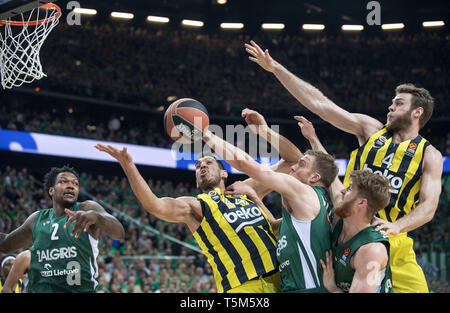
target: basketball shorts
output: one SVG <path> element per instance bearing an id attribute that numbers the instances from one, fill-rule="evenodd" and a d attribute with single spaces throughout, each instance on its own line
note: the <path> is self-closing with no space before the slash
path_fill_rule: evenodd
<path id="1" fill-rule="evenodd" d="M 280 292 L 280 274 L 277 270 L 277 272 L 273 274 L 266 277 L 259 276 L 240 285 L 227 291 L 227 293 L 276 293 Z"/>
<path id="2" fill-rule="evenodd" d="M 394 293 L 427 293 L 429 292 L 425 276 L 422 268 L 418 265 L 413 247 L 413 238 L 408 237 L 406 233 L 402 233 L 395 235 L 389 235 L 390 247 L 390 262 L 392 274 L 392 278 Z"/>

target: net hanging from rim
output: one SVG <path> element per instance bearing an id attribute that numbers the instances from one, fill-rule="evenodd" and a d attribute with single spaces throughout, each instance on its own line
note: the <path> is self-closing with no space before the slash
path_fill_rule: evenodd
<path id="1" fill-rule="evenodd" d="M 40 60 L 40 50 L 45 40 L 54 27 L 58 25 L 61 14 L 61 8 L 53 3 L 49 3 L 41 6 L 28 12 L 22 13 L 12 18 L 0 21 L 0 68 L 1 84 L 4 89 L 10 89 L 14 87 L 18 87 L 25 83 L 30 83 L 45 77 Z"/>

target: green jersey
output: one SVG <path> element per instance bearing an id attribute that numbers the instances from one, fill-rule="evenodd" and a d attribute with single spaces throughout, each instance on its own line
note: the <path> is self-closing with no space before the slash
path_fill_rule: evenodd
<path id="1" fill-rule="evenodd" d="M 52 208 L 46 209 L 40 211 L 36 220 L 32 234 L 33 245 L 30 249 L 31 255 L 29 274 L 28 292 L 48 293 L 63 292 L 61 293 L 80 292 L 95 292 L 98 285 L 98 269 L 96 259 L 98 255 L 98 241 L 86 232 L 82 232 L 78 238 L 69 236 L 75 224 L 73 222 L 68 228 L 64 229 L 65 224 L 69 218 L 67 214 L 60 216 L 55 216 Z M 76 212 L 80 203 L 78 201 L 71 210 Z"/>
<path id="2" fill-rule="evenodd" d="M 350 265 L 351 259 L 355 252 L 362 246 L 372 242 L 380 242 L 385 245 L 389 257 L 389 239 L 379 231 L 375 231 L 376 226 L 370 226 L 362 230 L 349 240 L 341 245 L 338 245 L 338 239 L 342 231 L 343 225 L 343 220 L 341 219 L 336 224 L 333 230 L 332 235 L 333 269 L 334 267 L 335 275 L 336 285 L 345 292 L 349 291 L 355 271 Z M 392 278 L 389 259 L 388 260 L 386 267 L 378 273 L 376 293 L 392 293 Z"/>
<path id="3" fill-rule="evenodd" d="M 283 215 L 278 237 L 277 256 L 279 263 L 279 269 L 281 277 L 281 292 L 327 292 L 323 286 L 323 271 L 320 263 L 320 259 L 325 260 L 325 252 L 331 249 L 331 224 L 329 218 L 330 213 L 332 209 L 327 192 L 322 187 L 313 187 L 320 201 L 320 210 L 318 215 L 311 221 L 304 221 L 298 220 L 289 214 L 285 208 L 283 208 Z"/>

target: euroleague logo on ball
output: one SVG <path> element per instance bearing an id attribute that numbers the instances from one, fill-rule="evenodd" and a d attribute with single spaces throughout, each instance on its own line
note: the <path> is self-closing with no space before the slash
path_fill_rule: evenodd
<path id="1" fill-rule="evenodd" d="M 164 126 L 169 136 L 175 141 L 185 144 L 189 144 L 201 139 L 203 131 L 209 126 L 209 115 L 206 109 L 199 101 L 189 98 L 182 98 L 171 103 L 164 115 Z"/>

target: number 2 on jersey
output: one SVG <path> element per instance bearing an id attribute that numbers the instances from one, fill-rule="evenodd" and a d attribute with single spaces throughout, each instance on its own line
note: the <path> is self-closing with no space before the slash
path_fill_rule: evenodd
<path id="1" fill-rule="evenodd" d="M 59 226 L 59 224 L 55 223 L 53 225 L 52 223 L 53 231 L 51 236 L 51 240 L 58 240 L 59 238 L 60 237 L 55 234 L 57 233 Z"/>

